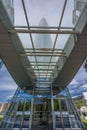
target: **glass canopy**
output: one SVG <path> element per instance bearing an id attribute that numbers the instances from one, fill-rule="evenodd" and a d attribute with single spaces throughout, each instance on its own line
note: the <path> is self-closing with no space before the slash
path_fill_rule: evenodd
<path id="1" fill-rule="evenodd" d="M 15 0 L 14 3 L 15 21 L 15 25 L 13 30 L 10 31 L 12 32 L 16 32 L 19 36 L 23 47 L 23 51 L 20 54 L 21 58 L 23 59 L 27 58 L 30 64 L 24 63 L 24 67 L 25 67 L 27 72 L 31 75 L 32 79 L 38 80 L 38 79 L 42 80 L 44 79 L 52 82 L 62 68 L 68 55 L 68 53 L 69 52 L 65 51 L 67 41 L 70 35 L 70 34 L 75 35 L 77 32 L 74 31 L 74 28 L 72 22 L 72 16 L 74 8 L 74 1 L 72 0 L 61 0 L 61 2 L 58 0 L 51 1 L 49 0 L 44 0 L 46 1 L 40 0 Z"/>

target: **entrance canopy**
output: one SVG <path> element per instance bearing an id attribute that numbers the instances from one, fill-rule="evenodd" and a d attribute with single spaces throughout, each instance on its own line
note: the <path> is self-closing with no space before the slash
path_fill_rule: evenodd
<path id="1" fill-rule="evenodd" d="M 40 0 L 15 0 L 11 5 L 9 4 L 6 5 L 5 1 L 1 1 L 0 3 L 1 7 L 0 10 L 2 11 L 4 15 L 0 16 L 2 23 L 0 23 L 1 33 L 0 31 L 1 35 L 3 33 L 4 38 L 0 39 L 0 54 L 9 71 L 18 85 L 22 88 L 27 91 L 34 88 L 33 87 L 33 86 L 38 87 L 48 87 L 51 85 L 53 86 L 53 90 L 57 90 L 57 91 L 67 86 L 70 82 L 74 76 L 81 65 L 84 59 L 85 59 L 87 47 L 85 43 L 86 43 L 86 38 L 83 43 L 83 41 L 84 37 L 82 37 L 86 32 L 86 21 L 85 19 L 83 23 L 83 18 L 86 17 L 86 5 L 84 6 L 84 10 L 82 10 L 82 14 L 80 11 L 79 13 L 80 17 L 76 25 L 74 26 L 73 27 L 72 20 L 73 12 L 74 8 L 74 4 L 73 0 L 69 1 L 70 0 L 61 0 L 61 2 L 57 0 L 50 2 L 50 0 L 46 1 Z M 14 14 L 9 13 L 10 9 L 14 9 Z M 10 16 L 14 16 L 14 24 L 11 19 Z M 83 49 L 84 51 L 85 52 L 81 53 Z M 77 55 L 81 56 L 80 57 L 79 59 Z M 9 10 L 8 11 L 8 7 L 9 5 Z"/>
<path id="2" fill-rule="evenodd" d="M 38 2 L 33 0 L 32 3 L 30 0 L 26 1 L 22 0 L 19 1 L 15 0 L 14 2 L 15 22 L 15 27 L 8 32 L 13 33 L 17 33 L 20 38 L 23 49 L 19 56 L 23 59 L 23 64 L 26 70 L 30 75 L 34 82 L 37 87 L 39 85 L 44 86 L 49 85 L 47 84 L 52 83 L 57 76 L 61 70 L 70 52 L 70 49 L 65 47 L 70 34 L 75 35 L 79 33 L 75 31 L 74 30 L 72 23 L 73 2 L 73 1 L 62 0 L 61 3 L 58 1 L 54 1 L 54 2 L 39 0 Z M 24 62 L 26 58 L 30 62 L 28 63 Z M 74 44 L 74 36 L 72 39 Z M 20 13 L 19 11 L 20 8 Z"/>

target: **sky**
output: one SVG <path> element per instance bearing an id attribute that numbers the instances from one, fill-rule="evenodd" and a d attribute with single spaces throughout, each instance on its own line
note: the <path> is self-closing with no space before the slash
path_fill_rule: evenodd
<path id="1" fill-rule="evenodd" d="M 6 65 L 3 65 L 0 70 L 0 102 L 5 102 L 6 101 L 13 96 L 17 88 L 17 85 L 16 84 L 10 75 L 5 66 Z"/>
<path id="2" fill-rule="evenodd" d="M 64 2 L 64 0 L 61 0 L 61 2 L 57 1 L 59 0 L 55 0 L 51 2 L 49 1 L 51 0 L 38 0 L 38 2 L 35 0 L 25 0 L 26 2 L 26 6 L 28 14 L 29 20 L 31 26 L 34 25 L 38 25 L 38 24 L 42 17 L 45 17 L 50 26 L 58 26 L 59 23 L 58 23 L 60 16 L 61 12 L 60 11 L 60 7 L 62 10 L 63 4 L 60 4 Z M 12 98 L 13 95 L 18 86 L 16 84 L 11 77 L 5 66 L 4 64 L 0 70 L 0 102 L 4 102 L 10 98 Z M 82 95 L 82 92 L 87 91 L 87 74 L 84 69 L 82 65 L 81 67 L 76 75 L 72 81 L 68 86 L 69 89 L 72 96 Z M 22 9 L 21 0 L 15 0 L 14 6 L 15 8 L 15 25 L 26 25 L 26 23 L 23 11 Z M 72 16 L 73 4 L 73 0 L 68 0 L 67 8 L 64 14 L 63 23 L 62 21 L 62 26 L 67 26 L 68 23 L 68 26 L 73 26 L 72 21 Z M 26 37 L 21 40 L 26 44 L 24 44 L 26 48 L 28 46 L 27 37 Z M 64 40 L 61 41 L 61 39 L 60 40 L 56 46 L 62 45 L 65 43 L 61 42 L 64 41 Z M 52 39 L 54 42 L 54 36 L 53 34 Z M 27 3 L 30 2 L 29 4 Z M 48 7 L 49 4 L 49 9 Z M 38 9 L 39 7 L 39 11 Z M 26 38 L 26 42 L 25 40 Z"/>
<path id="3" fill-rule="evenodd" d="M 87 91 L 87 72 L 86 72 L 84 67 L 82 66 L 84 65 L 82 65 L 75 76 L 71 82 L 68 86 L 69 90 L 71 94 L 71 96 L 77 96 L 82 95 L 83 92 Z"/>

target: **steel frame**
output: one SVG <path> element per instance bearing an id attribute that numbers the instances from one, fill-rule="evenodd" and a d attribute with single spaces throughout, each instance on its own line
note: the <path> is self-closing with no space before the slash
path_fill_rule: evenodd
<path id="1" fill-rule="evenodd" d="M 28 18 L 26 9 L 25 5 L 24 0 L 20 0 L 22 1 L 22 4 L 25 16 L 28 28 L 28 30 L 30 30 L 30 26 Z M 31 33 L 29 35 L 31 40 L 32 46 L 33 51 L 35 51 L 33 39 Z M 37 59 L 35 55 L 34 54 L 36 63 L 37 65 Z M 38 69 L 38 66 L 37 67 Z M 39 71 L 38 72 L 39 74 Z"/>
<path id="2" fill-rule="evenodd" d="M 73 30 L 75 28 L 71 27 L 62 27 L 58 28 L 60 27 L 51 26 L 45 27 L 47 26 L 29 26 L 31 28 L 33 28 L 40 29 L 38 28 L 43 29 L 61 29 L 59 30 L 64 29 L 64 30 L 67 29 Z M 18 26 L 14 26 L 14 28 L 19 28 L 20 29 L 25 28 L 23 29 L 27 28 L 28 29 L 28 26 Z"/>
<path id="3" fill-rule="evenodd" d="M 62 21 L 65 9 L 67 4 L 67 0 L 65 0 L 64 3 L 63 8 L 61 13 L 60 22 L 59 20 L 58 31 L 61 26 Z M 56 36 L 53 46 L 53 53 L 54 51 L 58 37 L 58 34 L 56 34 Z M 50 62 L 48 68 L 49 69 L 50 64 L 52 60 L 52 56 L 51 55 Z"/>
<path id="4" fill-rule="evenodd" d="M 27 33 L 32 34 L 33 33 L 38 34 L 36 33 L 41 34 L 79 34 L 79 32 L 77 31 L 63 30 L 31 30 L 27 29 L 29 30 L 23 29 L 12 29 L 7 32 L 14 33 Z"/>
<path id="5" fill-rule="evenodd" d="M 58 70 L 57 68 L 59 67 L 56 61 L 54 62 L 53 63 L 52 58 L 60 58 L 67 57 L 63 49 L 57 49 L 55 48 L 56 46 L 57 41 L 59 34 L 66 34 L 64 35 L 69 34 L 75 35 L 74 36 L 79 34 L 78 30 L 77 32 L 73 27 L 63 27 L 61 26 L 64 15 L 65 9 L 66 9 L 67 1 L 68 0 L 64 0 L 63 7 L 62 9 L 60 18 L 58 26 L 30 26 L 29 19 L 27 11 L 25 4 L 25 1 L 23 0 L 21 0 L 22 5 L 25 17 L 25 18 L 27 25 L 25 26 L 14 26 L 12 29 L 8 30 L 8 32 L 13 33 L 28 33 L 31 41 L 32 48 L 24 48 L 24 49 L 20 54 L 20 56 L 24 58 L 27 57 L 27 58 L 34 57 L 35 59 L 35 61 L 31 61 L 30 59 L 30 63 L 29 65 L 25 63 L 25 68 L 31 72 L 33 73 L 37 73 L 38 71 L 38 76 L 41 77 L 41 75 L 47 77 L 48 77 L 48 76 L 50 72 L 50 70 L 53 71 L 50 76 L 52 75 L 54 79 L 55 76 L 53 76 L 54 72 L 54 70 L 55 70 L 59 71 Z M 54 39 L 53 47 L 51 48 L 35 48 L 35 47 L 32 35 L 33 33 L 38 34 L 36 33 L 43 34 L 56 34 L 55 41 Z M 44 62 L 46 61 L 42 62 L 38 61 L 38 57 L 50 57 L 49 62 Z M 46 66 L 48 67 L 48 69 L 46 68 L 41 70 L 40 67 L 43 67 Z M 44 71 L 46 71 L 46 75 L 44 75 Z M 51 69 L 52 65 L 55 68 Z M 41 72 L 42 70 L 43 72 L 43 73 Z M 38 79 L 37 75 L 36 76 Z M 37 70 L 36 68 L 37 66 Z"/>

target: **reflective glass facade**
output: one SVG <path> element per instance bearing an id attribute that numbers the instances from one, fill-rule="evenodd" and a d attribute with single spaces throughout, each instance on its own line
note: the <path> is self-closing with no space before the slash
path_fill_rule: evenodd
<path id="1" fill-rule="evenodd" d="M 43 90 L 39 88 L 39 90 L 37 90 L 37 88 L 33 91 L 32 95 L 29 95 L 19 88 L 18 88 L 13 98 L 10 106 L 7 111 L 1 124 L 1 128 L 5 129 L 7 128 L 11 129 L 15 128 L 19 128 L 23 129 L 23 128 L 36 130 L 43 129 L 52 130 L 56 130 L 65 129 L 63 130 L 69 129 L 80 130 L 84 130 L 84 127 L 80 119 L 75 107 L 71 98 L 69 92 L 67 88 L 56 96 L 53 94 L 52 89 L 45 89 Z"/>
<path id="2" fill-rule="evenodd" d="M 74 5 L 73 18 L 73 24 L 76 24 L 83 10 L 85 5 L 86 5 L 87 1 L 87 0 L 74 0 Z"/>

